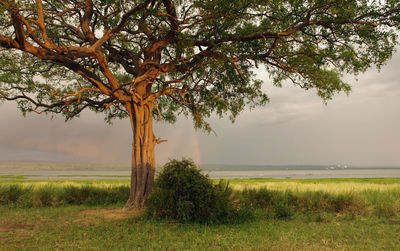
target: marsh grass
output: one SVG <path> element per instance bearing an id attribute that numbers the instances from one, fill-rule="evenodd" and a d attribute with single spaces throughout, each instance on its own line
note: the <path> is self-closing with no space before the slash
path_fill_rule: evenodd
<path id="1" fill-rule="evenodd" d="M 80 185 L 64 184 L 62 185 L 39 183 L 33 184 L 12 184 L 0 185 L 0 204 L 21 208 L 38 207 L 55 207 L 65 205 L 121 205 L 126 202 L 129 195 L 129 187 L 122 185 L 117 186 L 109 185 L 98 186 L 86 185 Z"/>
<path id="2" fill-rule="evenodd" d="M 27 179 L 27 176 L 25 175 L 0 175 L 0 179 Z"/>
<path id="3" fill-rule="evenodd" d="M 258 189 L 265 188 L 271 190 L 285 191 L 288 190 L 299 192 L 314 191 L 321 191 L 329 193 L 342 194 L 340 193 L 358 192 L 366 190 L 381 191 L 396 190 L 400 190 L 400 183 L 394 183 L 390 182 L 386 183 L 364 182 L 356 182 L 351 180 L 347 181 L 337 182 L 332 182 L 324 180 L 311 182 L 307 182 L 299 180 L 293 181 L 288 180 L 280 181 L 275 180 L 271 181 L 251 181 L 247 183 L 243 181 L 239 182 L 235 180 L 231 184 L 232 188 L 236 190 L 253 189 Z"/>
<path id="4" fill-rule="evenodd" d="M 340 194 L 332 194 L 325 192 L 317 191 L 295 192 L 288 190 L 284 191 L 270 190 L 264 188 L 258 189 L 245 189 L 236 193 L 236 195 L 242 203 L 244 207 L 256 208 L 260 208 L 272 213 L 277 219 L 289 219 L 296 214 L 310 214 L 317 215 L 325 213 L 329 213 L 351 215 L 366 215 L 370 213 L 370 209 L 366 201 L 361 199 L 357 194 L 350 193 Z M 399 214 L 398 210 L 395 214 Z"/>
<path id="5" fill-rule="evenodd" d="M 395 217 L 400 215 L 400 179 L 396 178 L 370 178 L 366 179 L 334 179 L 302 180 L 283 180 L 261 179 L 239 180 L 231 180 L 231 185 L 245 204 L 263 208 L 273 212 L 278 205 L 282 208 L 282 203 L 287 207 L 292 209 L 296 212 L 320 215 L 327 212 L 332 212 L 337 214 L 358 215 L 375 215 L 379 217 Z"/>
<path id="6" fill-rule="evenodd" d="M 229 180 L 234 195 L 232 201 L 235 206 L 248 209 L 248 211 L 262 209 L 274 217 L 284 219 L 291 219 L 295 214 L 316 215 L 323 221 L 325 214 L 374 216 L 381 217 L 400 217 L 400 179 L 351 179 L 325 180 L 286 180 L 253 179 L 249 180 Z M 125 180 L 16 180 L 2 180 L 0 184 L 0 204 L 7 205 L 16 208 L 41 207 L 57 207 L 67 205 L 86 205 L 95 206 L 118 205 L 122 206 L 127 200 L 129 193 L 129 181 Z M 246 217 L 251 217 L 248 213 Z"/>
<path id="7" fill-rule="evenodd" d="M 290 179 L 292 178 L 284 179 L 262 178 L 253 178 L 243 179 L 237 178 L 229 180 L 231 184 L 241 184 L 264 183 L 284 183 L 288 182 L 293 183 L 309 183 L 313 184 L 330 183 L 328 184 L 336 183 L 334 184 L 341 183 L 352 183 L 387 184 L 400 184 L 400 178 L 394 178 L 333 178 L 299 179 Z"/>
<path id="8" fill-rule="evenodd" d="M 55 175 L 58 177 L 96 177 L 113 178 L 129 178 L 132 176 L 130 175 Z"/>
<path id="9" fill-rule="evenodd" d="M 82 180 L 60 179 L 19 179 L 17 180 L 0 180 L 0 185 L 5 185 L 18 184 L 26 186 L 31 186 L 29 185 L 38 186 L 47 185 L 51 184 L 59 186 L 66 186 L 70 185 L 79 186 L 89 185 L 102 187 L 105 186 L 110 186 L 129 185 L 131 180 L 121 179 L 100 179 Z"/>
<path id="10" fill-rule="evenodd" d="M 358 182 L 354 180 L 298 182 L 291 180 L 280 181 L 272 180 L 253 180 L 246 184 L 259 183 L 256 187 L 235 188 L 233 202 L 238 206 L 251 209 L 253 213 L 246 216 L 249 220 L 236 223 L 224 224 L 206 224 L 188 223 L 182 224 L 175 221 L 150 219 L 140 214 L 130 215 L 121 210 L 122 205 L 115 201 L 127 201 L 122 197 L 128 194 L 128 182 L 111 180 L 85 181 L 0 181 L 0 250 L 297 250 L 398 250 L 400 245 L 400 189 L 386 185 L 400 183 L 381 180 L 378 186 L 369 186 L 367 181 Z M 270 182 L 279 183 L 283 186 L 273 190 Z M 342 187 L 353 187 L 354 182 L 360 185 L 351 191 Z M 237 182 L 233 180 L 231 184 L 235 185 L 239 183 L 245 185 L 244 181 Z M 318 183 L 324 184 L 324 189 L 318 189 Z"/>

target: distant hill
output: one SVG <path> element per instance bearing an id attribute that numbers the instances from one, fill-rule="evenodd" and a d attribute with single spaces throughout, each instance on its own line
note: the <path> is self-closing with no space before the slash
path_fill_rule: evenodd
<path id="1" fill-rule="evenodd" d="M 400 167 L 396 166 L 360 166 L 336 165 L 237 165 L 215 164 L 204 164 L 200 167 L 205 170 L 216 171 L 244 171 L 242 170 L 251 171 L 257 171 L 280 170 L 325 170 L 354 169 L 399 169 Z"/>
<path id="2" fill-rule="evenodd" d="M 104 164 L 73 162 L 54 162 L 32 161 L 0 161 L 0 170 L 28 170 L 32 171 L 45 170 L 51 170 L 58 171 L 65 170 L 112 171 L 125 171 L 130 170 L 129 164 Z M 239 165 L 217 164 L 203 164 L 199 167 L 206 171 L 252 171 L 285 170 L 320 170 L 359 169 L 400 169 L 400 167 L 380 166 L 360 167 L 362 166 L 332 165 Z"/>
<path id="3" fill-rule="evenodd" d="M 116 164 L 105 164 L 83 163 L 74 163 L 52 162 L 30 161 L 0 161 L 0 170 L 130 170 L 130 167 L 128 165 Z"/>
<path id="4" fill-rule="evenodd" d="M 217 164 L 204 164 L 200 167 L 205 170 L 222 171 L 235 171 L 246 170 L 251 171 L 272 170 L 321 170 L 331 167 L 328 165 L 237 165 Z"/>

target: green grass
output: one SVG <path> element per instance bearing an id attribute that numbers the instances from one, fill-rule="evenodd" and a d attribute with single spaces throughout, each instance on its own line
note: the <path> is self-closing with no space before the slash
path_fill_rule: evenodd
<path id="1" fill-rule="evenodd" d="M 132 177 L 129 175 L 55 175 L 58 177 L 106 177 L 110 178 L 114 177 L 117 178 L 128 177 Z"/>
<path id="2" fill-rule="evenodd" d="M 74 206 L 54 208 L 22 209 L 10 209 L 0 205 L 0 230 L 1 250 L 60 250 L 64 249 L 69 250 L 397 250 L 400 245 L 399 233 L 400 225 L 389 220 L 371 217 L 358 217 L 352 218 L 327 215 L 323 221 L 300 215 L 290 220 L 279 220 L 272 218 L 264 212 L 259 211 L 253 219 L 241 224 L 214 225 L 182 224 L 170 221 L 161 221 L 149 220 L 139 215 L 129 215 L 119 209 L 104 209 Z"/>
<path id="3" fill-rule="evenodd" d="M 26 175 L 0 175 L 0 179 L 27 179 L 28 176 Z"/>
<path id="4" fill-rule="evenodd" d="M 97 179 L 89 180 L 81 180 L 61 179 L 24 179 L 20 180 L 0 180 L 0 185 L 11 184 L 15 184 L 32 185 L 36 186 L 46 184 L 68 185 L 72 184 L 75 185 L 96 185 L 100 186 L 105 185 L 128 185 L 130 184 L 130 180 L 126 179 L 101 179 L 95 180 Z"/>
<path id="5" fill-rule="evenodd" d="M 299 179 L 295 180 L 287 179 L 277 180 L 279 179 L 256 179 L 242 180 L 238 179 L 230 180 L 230 183 L 233 188 L 237 190 L 252 189 L 258 189 L 265 188 L 271 190 L 275 190 L 284 191 L 289 190 L 298 192 L 315 191 L 313 192 L 320 191 L 339 194 L 343 193 L 362 192 L 366 190 L 376 190 L 380 191 L 389 190 L 400 190 L 400 178 L 378 178 L 360 179 L 351 178 L 347 179 L 305 179 L 307 180 Z"/>
<path id="6" fill-rule="evenodd" d="M 59 249 L 74 250 L 78 249 L 89 250 L 262 250 L 397 250 L 400 245 L 400 179 L 277 180 L 265 179 L 230 180 L 235 189 L 235 205 L 252 209 L 252 216 L 240 223 L 222 224 L 218 225 L 182 224 L 171 221 L 149 219 L 137 212 L 126 212 L 121 209 L 126 199 L 127 189 L 118 194 L 118 188 L 129 186 L 129 180 L 0 180 L 0 250 L 28 250 L 32 249 L 49 250 Z M 4 203 L 4 194 L 16 202 Z M 25 191 L 29 192 L 24 196 L 20 195 Z"/>
<path id="7" fill-rule="evenodd" d="M 288 182 L 301 183 L 313 183 L 317 184 L 324 183 L 350 183 L 348 182 L 357 183 L 362 183 L 385 184 L 400 184 L 400 178 L 332 178 L 310 179 L 283 179 L 261 178 L 252 178 L 250 179 L 231 179 L 228 181 L 232 184 L 242 184 L 261 183 L 265 183 L 269 182 L 280 183 Z"/>

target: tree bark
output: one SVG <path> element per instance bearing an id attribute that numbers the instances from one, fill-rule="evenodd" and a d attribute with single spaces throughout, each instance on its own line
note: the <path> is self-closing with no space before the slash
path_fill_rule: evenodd
<path id="1" fill-rule="evenodd" d="M 131 177 L 131 184 L 130 195 L 125 207 L 128 209 L 134 208 L 135 209 L 143 207 L 145 199 L 151 192 L 154 184 L 155 166 L 155 162 L 154 151 L 156 143 L 157 142 L 152 129 L 152 113 L 154 104 L 149 102 L 144 104 L 127 103 L 126 108 L 130 116 L 131 125 L 133 134 L 132 148 Z"/>

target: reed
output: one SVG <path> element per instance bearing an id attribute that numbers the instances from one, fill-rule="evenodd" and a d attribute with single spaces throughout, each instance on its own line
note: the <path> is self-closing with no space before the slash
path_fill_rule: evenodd
<path id="1" fill-rule="evenodd" d="M 232 202 L 237 206 L 251 210 L 265 210 L 278 218 L 289 218 L 295 214 L 311 214 L 320 215 L 324 213 L 355 215 L 374 215 L 378 217 L 395 217 L 400 216 L 400 184 L 393 182 L 382 182 L 377 183 L 369 182 L 343 181 L 339 183 L 330 181 L 302 182 L 286 180 L 282 181 L 252 181 L 247 183 L 242 181 L 232 180 L 231 185 L 233 192 Z M 5 181 L 0 182 L 0 204 L 6 205 L 17 208 L 44 207 L 56 207 L 66 205 L 104 206 L 111 205 L 122 206 L 127 201 L 129 194 L 129 186 L 126 181 L 107 180 L 73 181 L 51 181 L 25 181 L 21 182 Z"/>
<path id="2" fill-rule="evenodd" d="M 15 207 L 27 208 L 32 207 L 49 207 L 67 205 L 121 205 L 126 202 L 129 195 L 129 187 L 124 185 L 114 186 L 116 185 L 80 185 L 64 183 L 63 184 L 41 183 L 27 184 L 4 184 L 0 185 L 0 204 L 9 205 Z"/>

